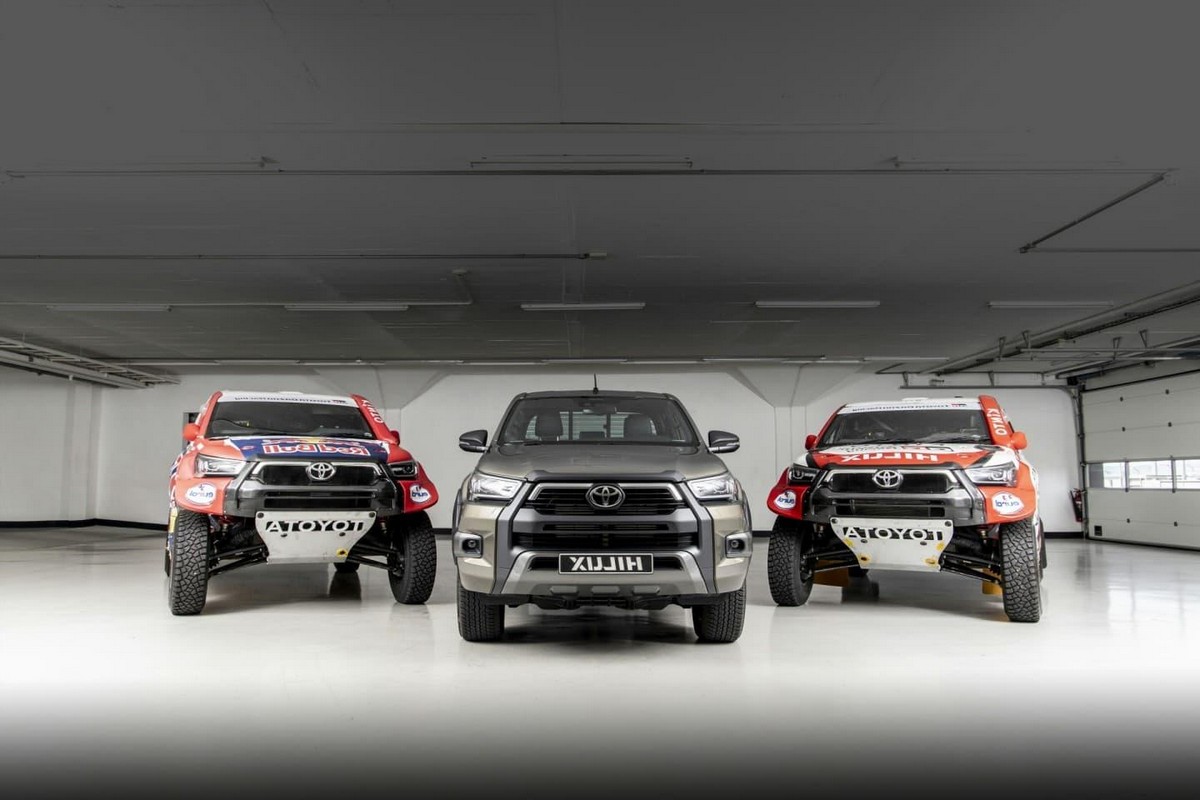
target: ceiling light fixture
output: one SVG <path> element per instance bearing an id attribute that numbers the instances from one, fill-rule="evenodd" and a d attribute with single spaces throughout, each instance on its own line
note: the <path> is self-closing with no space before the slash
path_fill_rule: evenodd
<path id="1" fill-rule="evenodd" d="M 994 309 L 1060 309 L 1083 308 L 1106 308 L 1113 307 L 1114 303 L 1110 301 L 1082 300 L 994 300 L 987 303 L 988 307 Z"/>
<path id="2" fill-rule="evenodd" d="M 379 311 L 409 311 L 410 303 L 365 301 L 363 302 L 315 302 L 293 303 L 282 305 L 285 311 L 293 312 L 356 311 L 362 312 Z"/>
<path id="3" fill-rule="evenodd" d="M 868 308 L 878 307 L 881 303 L 877 300 L 756 300 L 754 304 L 756 307 L 766 309 L 785 308 L 789 309 L 800 308 L 825 309 Z"/>
<path id="4" fill-rule="evenodd" d="M 590 303 L 522 303 L 521 308 L 525 311 L 596 311 L 643 310 L 646 304 L 642 302 L 594 302 Z"/>

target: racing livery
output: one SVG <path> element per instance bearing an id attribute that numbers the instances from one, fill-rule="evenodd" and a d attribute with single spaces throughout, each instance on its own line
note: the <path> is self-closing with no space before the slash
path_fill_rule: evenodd
<path id="1" fill-rule="evenodd" d="M 846 586 L 850 575 L 864 575 L 867 569 L 952 572 L 982 580 L 985 593 L 1003 595 L 1005 612 L 1012 621 L 1037 622 L 1041 614 L 1041 576 L 1046 560 L 1038 507 L 1038 474 L 1023 456 L 1027 438 L 1015 428 L 993 397 L 984 395 L 975 398 L 919 399 L 845 404 L 833 414 L 819 434 L 806 439 L 806 453 L 784 472 L 768 496 L 767 506 L 777 517 L 767 553 L 771 595 L 778 605 L 795 606 L 806 602 L 814 582 Z"/>
<path id="2" fill-rule="evenodd" d="M 407 604 L 423 604 L 431 592 L 436 568 L 435 540 L 426 510 L 438 501 L 437 491 L 419 463 L 399 445 L 399 438 L 371 403 L 360 395 L 338 396 L 282 392 L 216 391 L 202 407 L 195 422 L 184 426 L 185 447 L 170 469 L 168 530 L 165 563 L 168 579 L 168 602 L 173 615 L 199 614 L 205 606 L 209 577 L 256 563 L 333 563 L 337 572 L 354 572 L 363 564 L 387 570 L 394 599 Z"/>
<path id="3" fill-rule="evenodd" d="M 490 447 L 486 430 L 471 431 L 460 436 L 461 449 L 482 454 L 473 473 L 465 479 L 455 504 L 452 547 L 458 572 L 457 609 L 460 634 L 468 641 L 496 640 L 503 636 L 505 607 L 531 604 L 551 610 L 601 605 L 632 609 L 662 609 L 671 604 L 690 608 L 695 635 L 703 642 L 734 642 L 742 632 L 746 602 L 745 585 L 752 549 L 751 515 L 744 491 L 717 454 L 737 450 L 737 436 L 710 430 L 706 447 L 679 401 L 669 394 L 595 390 L 588 392 L 539 392 L 518 395 L 512 402 Z"/>

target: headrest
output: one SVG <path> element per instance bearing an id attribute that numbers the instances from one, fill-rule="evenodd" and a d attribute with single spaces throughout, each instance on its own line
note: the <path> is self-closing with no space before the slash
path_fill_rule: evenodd
<path id="1" fill-rule="evenodd" d="M 537 415 L 535 425 L 535 433 L 539 439 L 555 439 L 562 435 L 563 431 L 561 418 L 558 412 L 548 412 Z"/>
<path id="2" fill-rule="evenodd" d="M 645 414 L 633 414 L 626 417 L 624 424 L 624 438 L 631 439 L 644 439 L 653 438 L 655 434 L 652 418 Z"/>

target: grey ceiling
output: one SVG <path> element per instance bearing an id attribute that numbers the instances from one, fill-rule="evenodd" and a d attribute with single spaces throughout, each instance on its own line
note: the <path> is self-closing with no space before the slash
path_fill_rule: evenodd
<path id="1" fill-rule="evenodd" d="M 1098 360 L 1092 350 L 1189 342 L 1200 334 L 1200 193 L 1194 33 L 1200 14 L 1194 2 L 836 2 L 820 3 L 346 2 L 75 2 L 40 0 L 0 5 L 0 335 L 110 359 L 166 362 L 201 359 L 869 358 L 881 368 L 927 370 L 944 366 L 1051 371 Z M 1090 324 L 1067 325 L 1101 309 L 988 310 L 988 300 L 1104 301 L 1115 305 Z M 287 302 L 411 301 L 409 311 L 286 312 Z M 525 312 L 521 302 L 646 302 L 643 311 Z M 880 300 L 873 309 L 759 309 L 754 300 Z M 61 303 L 164 304 L 172 310 L 53 310 Z M 1160 177 L 1164 179 L 1022 253 L 1020 248 Z M 1042 347 L 995 363 L 966 356 L 1025 341 Z M 1162 293 L 1147 312 L 1131 318 L 1121 306 Z"/>

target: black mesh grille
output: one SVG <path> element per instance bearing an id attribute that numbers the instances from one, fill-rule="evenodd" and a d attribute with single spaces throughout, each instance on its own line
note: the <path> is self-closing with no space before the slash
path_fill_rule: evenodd
<path id="1" fill-rule="evenodd" d="M 513 545 L 519 549 L 565 551 L 632 551 L 675 550 L 698 547 L 698 534 L 694 532 L 688 533 L 607 533 L 594 531 L 588 532 L 559 532 L 513 533 Z"/>
<path id="2" fill-rule="evenodd" d="M 549 515 L 668 515 L 686 506 L 683 501 L 675 498 L 669 489 L 664 487 L 624 487 L 626 501 L 616 510 L 599 511 L 591 506 L 585 497 L 590 486 L 575 487 L 549 487 L 541 489 L 536 498 L 526 502 L 525 507 Z"/>
<path id="3" fill-rule="evenodd" d="M 909 501 L 898 498 L 892 499 L 839 499 L 834 501 L 835 514 L 841 516 L 942 519 L 948 517 L 946 507 L 938 503 L 924 500 L 915 500 Z"/>
<path id="4" fill-rule="evenodd" d="M 894 489 L 882 489 L 873 480 L 874 472 L 869 471 L 859 472 L 834 472 L 826 483 L 831 491 L 842 493 L 879 493 L 896 492 L 926 494 L 939 494 L 948 492 L 954 485 L 949 476 L 941 472 L 925 472 L 909 471 L 901 472 L 902 482 Z"/>
<path id="5" fill-rule="evenodd" d="M 299 493 L 264 491 L 262 495 L 262 505 L 263 509 L 284 510 L 368 510 L 372 508 L 374 494 L 370 492 L 343 492 L 324 494 L 312 492 Z"/>
<path id="6" fill-rule="evenodd" d="M 325 481 L 314 481 L 308 476 L 305 464 L 269 464 L 263 466 L 257 474 L 257 479 L 263 484 L 273 486 L 357 486 L 374 484 L 379 478 L 379 474 L 373 467 L 358 465 L 341 465 L 333 464 L 336 470 L 331 478 Z"/>

